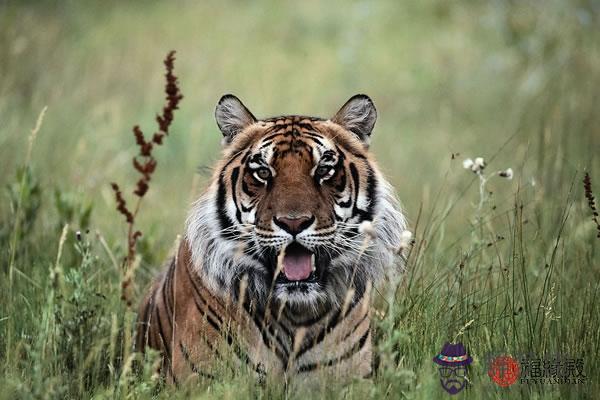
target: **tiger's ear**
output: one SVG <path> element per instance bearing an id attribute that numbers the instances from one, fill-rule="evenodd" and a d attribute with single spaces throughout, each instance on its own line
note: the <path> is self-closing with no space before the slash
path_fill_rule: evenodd
<path id="1" fill-rule="evenodd" d="M 225 143 L 230 143 L 237 134 L 243 130 L 243 129 L 257 121 L 253 114 L 251 113 L 237 97 L 231 94 L 227 94 L 222 96 L 217 105 L 215 111 L 215 117 L 217 124 L 223 135 Z"/>
<path id="2" fill-rule="evenodd" d="M 372 100 L 367 95 L 361 94 L 357 94 L 350 98 L 330 120 L 336 123 L 348 130 L 356 134 L 364 143 L 368 144 L 373 129 L 377 118 L 377 112 Z"/>

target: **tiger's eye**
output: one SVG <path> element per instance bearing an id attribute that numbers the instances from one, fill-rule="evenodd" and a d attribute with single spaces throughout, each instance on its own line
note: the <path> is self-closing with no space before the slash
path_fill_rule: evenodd
<path id="1" fill-rule="evenodd" d="M 321 166 L 316 169 L 315 174 L 320 177 L 327 175 L 331 169 L 331 167 L 325 166 Z"/>
<path id="2" fill-rule="evenodd" d="M 261 179 L 266 180 L 270 178 L 271 177 L 271 173 L 269 169 L 265 168 L 261 168 L 256 171 L 257 176 Z"/>

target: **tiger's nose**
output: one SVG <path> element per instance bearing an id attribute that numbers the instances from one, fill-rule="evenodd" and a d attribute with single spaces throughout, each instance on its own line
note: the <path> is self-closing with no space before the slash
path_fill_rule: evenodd
<path id="1" fill-rule="evenodd" d="M 275 224 L 287 232 L 295 236 L 301 232 L 306 229 L 314 222 L 315 218 L 314 216 L 301 216 L 297 217 L 285 216 L 282 217 L 278 216 L 274 218 Z"/>

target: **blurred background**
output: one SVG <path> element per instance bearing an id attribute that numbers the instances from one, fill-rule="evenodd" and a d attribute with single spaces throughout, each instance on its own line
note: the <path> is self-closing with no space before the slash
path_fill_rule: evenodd
<path id="1" fill-rule="evenodd" d="M 599 171 L 600 129 L 600 58 L 599 1 L 423 1 L 244 2 L 240 1 L 116 2 L 1 2 L 0 11 L 0 184 L 12 180 L 16 166 L 24 161 L 29 133 L 44 105 L 49 107 L 32 153 L 32 165 L 43 186 L 68 191 L 94 203 L 95 225 L 112 233 L 119 224 L 113 211 L 114 199 L 108 183 L 115 180 L 127 188 L 134 180 L 131 158 L 136 149 L 130 127 L 138 123 L 149 134 L 155 127 L 153 119 L 163 103 L 163 59 L 168 50 L 177 49 L 176 71 L 184 97 L 167 144 L 156 151 L 159 166 L 147 200 L 142 226 L 157 229 L 154 238 L 165 246 L 180 232 L 193 191 L 201 189 L 206 176 L 201 173 L 193 189 L 194 175 L 220 157 L 220 136 L 213 117 L 214 105 L 221 95 L 232 91 L 259 117 L 290 113 L 329 117 L 354 93 L 368 93 L 380 111 L 371 148 L 395 187 L 413 221 L 421 204 L 428 205 L 440 187 L 465 182 L 472 178 L 461 167 L 462 158 L 480 156 L 494 160 L 489 169 L 514 168 L 515 180 L 495 183 L 499 200 L 507 187 L 537 183 L 543 188 L 564 186 L 565 176 L 584 169 Z M 478 199 L 475 190 L 473 200 L 456 205 L 470 212 Z"/>
<path id="2" fill-rule="evenodd" d="M 154 118 L 164 104 L 164 58 L 169 50 L 177 50 L 175 69 L 184 96 L 168 138 L 153 152 L 159 163 L 136 225 L 144 234 L 138 246 L 142 266 L 135 272 L 135 302 L 171 251 L 176 235 L 182 233 L 188 206 L 204 187 L 221 150 L 221 136 L 212 115 L 222 93 L 236 93 L 258 118 L 290 113 L 330 117 L 352 95 L 365 92 L 373 99 L 380 114 L 372 138 L 372 151 L 402 200 L 416 241 L 408 259 L 408 271 L 393 303 L 394 311 L 378 325 L 374 341 L 380 367 L 372 385 L 367 384 L 364 391 L 374 397 L 417 390 L 422 399 L 440 395 L 439 378 L 430 360 L 446 340 L 461 340 L 475 357 L 472 396 L 504 398 L 507 392 L 491 390 L 482 355 L 495 351 L 563 352 L 584 358 L 590 384 L 576 387 L 522 386 L 511 393 L 524 397 L 584 398 L 600 390 L 598 356 L 600 337 L 598 231 L 582 186 L 583 172 L 590 172 L 597 198 L 600 194 L 600 0 L 567 0 L 273 1 L 99 1 L 0 1 L 0 322 L 0 398 L 116 398 L 154 395 L 151 377 L 128 387 L 129 340 L 136 315 L 120 300 L 126 276 L 119 265 L 126 251 L 126 224 L 117 212 L 110 182 L 118 182 L 130 204 L 137 176 L 130 161 L 137 151 L 131 128 L 138 123 L 147 135 L 155 131 Z M 270 397 L 250 379 L 208 387 L 235 398 Z M 482 156 L 488 164 L 482 204 L 477 176 L 463 168 L 463 160 Z M 48 107 L 28 160 L 31 132 L 44 106 Z M 496 177 L 497 171 L 513 168 L 513 180 Z M 324 389 L 337 390 L 328 380 Z"/>

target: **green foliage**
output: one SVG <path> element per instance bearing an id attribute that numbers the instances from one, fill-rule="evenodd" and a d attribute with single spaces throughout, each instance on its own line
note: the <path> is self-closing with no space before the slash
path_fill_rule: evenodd
<path id="1" fill-rule="evenodd" d="M 85 204 L 81 201 L 80 196 L 70 192 L 65 192 L 55 188 L 54 195 L 55 204 L 58 216 L 58 223 L 59 229 L 66 224 L 76 225 L 82 232 L 88 229 L 90 225 L 90 220 L 93 208 L 93 205 L 90 201 Z"/>
<path id="2" fill-rule="evenodd" d="M 89 333 L 93 331 L 101 332 L 107 335 L 110 330 L 110 305 L 106 295 L 95 290 L 94 279 L 98 279 L 98 275 L 94 274 L 96 270 L 97 259 L 90 254 L 90 244 L 85 242 L 77 242 L 76 248 L 81 257 L 80 266 L 65 271 L 63 279 L 56 277 L 54 282 L 60 289 L 55 292 L 54 307 L 54 318 L 56 329 L 55 335 L 57 340 L 56 347 L 69 373 L 75 373 L 86 370 L 85 365 L 85 355 L 98 344 Z"/>
<path id="3" fill-rule="evenodd" d="M 0 231 L 0 237 L 6 237 L 15 230 L 15 222 L 19 217 L 18 241 L 31 233 L 38 216 L 38 212 L 42 203 L 42 190 L 39 182 L 29 166 L 17 168 L 14 181 L 6 185 L 6 195 L 10 211 L 10 215 L 7 220 L 8 224 L 2 224 Z M 20 216 L 17 215 L 19 209 Z"/>

